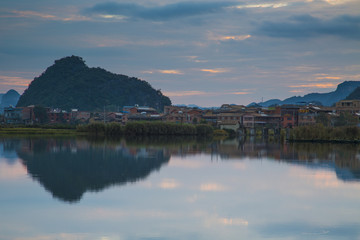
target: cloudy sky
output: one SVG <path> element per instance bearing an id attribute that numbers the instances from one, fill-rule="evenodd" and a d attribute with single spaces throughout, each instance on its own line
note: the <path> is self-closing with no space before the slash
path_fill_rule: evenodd
<path id="1" fill-rule="evenodd" d="M 22 93 L 34 77 L 38 76 L 57 59 L 72 55 L 82 56 L 89 67 L 100 67 L 113 72 L 141 78 L 170 97 L 174 104 L 196 104 L 202 106 L 218 106 L 224 103 L 246 104 L 274 98 L 282 99 L 295 95 L 302 95 L 312 92 L 326 92 L 333 91 L 338 83 L 348 80 L 360 80 L 360 0 L 285 0 L 281 1 L 259 0 L 232 1 L 204 0 L 189 1 L 173 0 L 106 1 L 90 0 L 38 0 L 34 1 L 22 0 L 1 0 L 0 7 L 0 92 L 5 92 L 12 88 Z"/>

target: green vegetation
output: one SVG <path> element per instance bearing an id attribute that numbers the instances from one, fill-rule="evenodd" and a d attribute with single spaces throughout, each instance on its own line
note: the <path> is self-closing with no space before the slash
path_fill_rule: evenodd
<path id="1" fill-rule="evenodd" d="M 227 131 L 220 129 L 216 129 L 215 131 L 214 129 L 213 135 L 216 136 L 224 136 L 228 137 L 229 135 Z"/>
<path id="2" fill-rule="evenodd" d="M 2 127 L 1 129 L 0 127 L 0 135 L 75 135 L 78 133 L 73 129 L 56 129 L 36 128 L 20 127 L 16 127 L 6 128 Z"/>
<path id="3" fill-rule="evenodd" d="M 41 106 L 35 106 L 33 111 L 34 111 L 35 118 L 39 120 L 37 121 L 41 124 L 44 124 L 49 122 L 49 118 L 48 117 L 46 108 Z"/>
<path id="4" fill-rule="evenodd" d="M 75 135 L 90 135 L 116 138 L 124 136 L 128 137 L 147 136 L 207 136 L 212 135 L 213 129 L 211 126 L 203 124 L 196 125 L 186 124 L 180 124 L 160 122 L 131 122 L 124 126 L 119 123 L 110 123 L 106 124 L 99 122 L 89 124 L 76 126 L 74 125 L 66 125 L 62 124 L 52 125 L 46 125 L 10 126 L 0 127 L 0 135 L 10 135 L 25 134 L 33 135 L 31 134 L 52 135 L 64 135 L 68 134 Z"/>
<path id="5" fill-rule="evenodd" d="M 302 126 L 292 129 L 289 139 L 291 141 L 312 141 L 339 142 L 356 142 L 360 141 L 360 128 L 356 126 L 329 127 L 326 127 L 321 124 L 315 124 L 317 125 L 306 126 Z"/>
<path id="6" fill-rule="evenodd" d="M 22 107 L 32 105 L 37 105 L 57 107 L 67 111 L 74 107 L 84 111 L 103 110 L 104 107 L 113 109 L 117 109 L 126 105 L 146 105 L 161 110 L 167 105 L 171 105 L 170 99 L 162 94 L 160 90 L 155 90 L 148 82 L 138 79 L 118 74 L 114 74 L 100 68 L 89 68 L 81 57 L 73 56 L 56 60 L 54 65 L 48 67 L 44 73 L 32 81 L 28 88 L 19 99 L 17 106 Z"/>
<path id="7" fill-rule="evenodd" d="M 316 123 L 321 124 L 324 126 L 330 126 L 330 117 L 328 116 L 329 115 L 323 112 L 320 112 L 316 117 Z"/>
<path id="8" fill-rule="evenodd" d="M 320 124 L 326 127 L 333 126 L 337 127 L 344 126 L 356 126 L 359 122 L 358 118 L 350 113 L 348 112 L 340 113 L 340 115 L 338 116 L 333 116 L 331 117 L 327 114 L 322 112 L 318 114 L 318 115 L 316 118 L 316 123 L 319 124 Z"/>
<path id="9" fill-rule="evenodd" d="M 164 135 L 174 135 L 178 136 L 193 135 L 206 136 L 212 134 L 213 130 L 211 126 L 201 124 L 197 125 L 185 124 L 180 124 L 161 122 L 130 122 L 123 126 L 121 124 L 115 123 L 106 124 L 102 123 L 93 123 L 86 125 L 81 125 L 77 127 L 77 132 L 84 132 L 96 135 L 115 136 L 123 135 L 128 136 L 141 136 Z"/>
<path id="10" fill-rule="evenodd" d="M 358 118 L 354 116 L 348 112 L 344 112 L 346 113 L 340 113 L 340 116 L 335 118 L 334 121 L 334 125 L 335 127 L 344 126 L 356 126 L 359 122 Z"/>

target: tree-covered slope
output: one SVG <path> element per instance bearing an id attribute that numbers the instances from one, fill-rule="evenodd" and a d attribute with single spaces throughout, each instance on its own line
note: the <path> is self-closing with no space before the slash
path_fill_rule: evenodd
<path id="1" fill-rule="evenodd" d="M 162 94 L 159 90 L 152 88 L 150 84 L 145 81 L 135 78 L 109 72 L 100 68 L 89 68 L 85 63 L 81 57 L 73 56 L 56 60 L 54 65 L 48 67 L 42 75 L 34 79 L 19 99 L 17 106 L 40 105 L 65 109 L 77 108 L 81 110 L 100 110 L 107 106 L 114 106 L 121 107 L 127 105 L 135 105 L 133 104 L 146 105 L 161 110 L 167 105 L 171 105 L 170 99 Z"/>
<path id="2" fill-rule="evenodd" d="M 346 99 L 347 100 L 360 100 L 360 87 L 358 87 L 350 94 L 349 95 Z"/>

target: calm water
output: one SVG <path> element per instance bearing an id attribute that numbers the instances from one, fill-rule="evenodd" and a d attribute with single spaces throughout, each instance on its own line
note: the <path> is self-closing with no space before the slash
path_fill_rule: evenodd
<path id="1" fill-rule="evenodd" d="M 188 139 L 141 139 L 129 141 L 112 141 L 60 138 L 1 138 L 0 143 L 0 239 L 34 240 L 63 239 L 78 240 L 87 239 L 106 240 L 129 239 L 325 239 L 360 239 L 360 146 L 354 145 L 306 144 L 286 144 L 254 142 L 239 143 L 235 140 L 225 142 Z"/>

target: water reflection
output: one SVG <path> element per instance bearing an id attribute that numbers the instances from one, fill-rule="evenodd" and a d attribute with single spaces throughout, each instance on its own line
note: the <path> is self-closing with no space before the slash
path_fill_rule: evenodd
<path id="1" fill-rule="evenodd" d="M 112 185 L 120 185 L 146 178 L 152 171 L 160 169 L 161 166 L 169 161 L 170 156 L 165 149 L 161 149 L 142 147 L 127 147 L 124 142 L 119 142 L 115 144 L 104 141 L 100 143 L 92 143 L 86 140 L 66 139 L 31 139 L 11 140 L 7 139 L 3 144 L 4 148 L 4 153 L 9 153 L 13 149 L 26 167 L 29 174 L 38 181 L 55 197 L 68 202 L 75 202 L 80 200 L 83 194 L 87 191 L 99 191 Z"/>
<path id="2" fill-rule="evenodd" d="M 236 140 L 218 141 L 189 138 L 150 138 L 124 140 L 59 138 L 0 139 L 0 193 L 0 238 L 5 240 L 20 239 L 88 239 L 93 240 L 112 239 L 199 239 L 203 240 L 232 239 L 360 239 L 360 210 L 358 206 L 360 201 L 359 166 L 359 145 L 307 144 L 284 144 L 263 141 L 241 142 Z"/>
<path id="3" fill-rule="evenodd" d="M 359 146 L 354 144 L 314 144 L 304 143 L 284 144 L 277 142 L 245 142 L 234 139 L 225 141 L 211 141 L 207 139 L 181 138 L 164 138 L 146 138 L 122 140 L 87 139 L 47 138 L 30 138 L 12 139 L 6 138 L 1 140 L 1 157 L 9 165 L 15 164 L 18 157 L 26 168 L 29 175 L 38 182 L 55 197 L 66 202 L 78 202 L 86 191 L 100 191 L 112 185 L 121 185 L 145 179 L 152 172 L 159 169 L 170 161 L 170 156 L 177 157 L 183 157 L 200 153 L 210 155 L 212 160 L 220 161 L 250 159 L 266 159 L 313 168 L 323 168 L 335 172 L 338 179 L 345 181 L 360 181 L 360 157 Z"/>
<path id="4" fill-rule="evenodd" d="M 292 164 L 301 165 L 311 168 L 323 168 L 335 171 L 338 178 L 344 181 L 360 181 L 360 146 L 357 144 L 342 144 L 320 143 L 291 143 L 283 144 L 279 142 L 267 142 L 263 141 L 255 142 L 240 142 L 235 140 L 229 141 L 224 141 L 219 144 L 213 144 L 211 154 L 214 156 L 219 156 L 223 159 L 255 158 L 262 159 L 271 159 L 277 161 L 284 162 Z"/>

